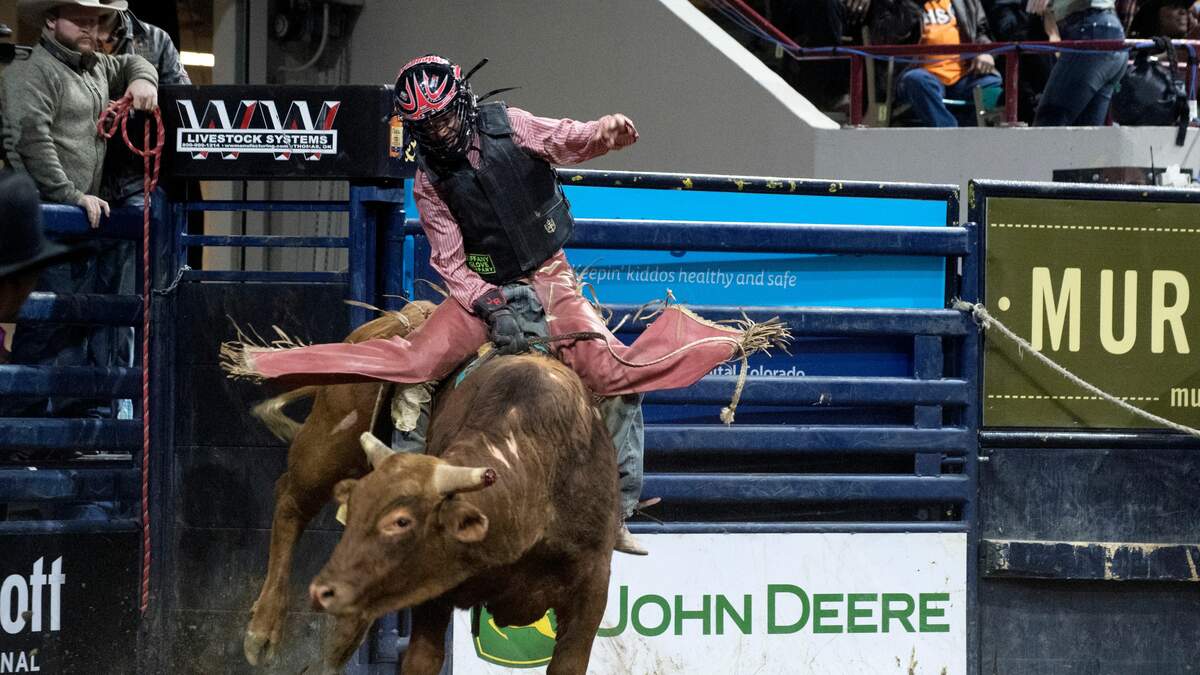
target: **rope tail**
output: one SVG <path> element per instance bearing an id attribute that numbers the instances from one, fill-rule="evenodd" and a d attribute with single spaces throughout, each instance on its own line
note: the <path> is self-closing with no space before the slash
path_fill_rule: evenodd
<path id="1" fill-rule="evenodd" d="M 720 413 L 720 420 L 728 426 L 734 422 L 735 413 L 746 382 L 748 367 L 748 358 L 755 353 L 763 352 L 770 356 L 770 349 L 776 348 L 790 354 L 787 349 L 793 338 L 789 327 L 777 316 L 762 322 L 754 322 L 743 312 L 742 319 L 737 319 L 730 322 L 742 331 L 742 337 L 738 346 L 740 365 L 740 369 L 734 392 L 729 405 L 723 408 Z"/>

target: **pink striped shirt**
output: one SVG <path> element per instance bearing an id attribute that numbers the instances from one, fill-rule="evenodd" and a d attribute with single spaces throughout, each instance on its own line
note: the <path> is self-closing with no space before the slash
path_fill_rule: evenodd
<path id="1" fill-rule="evenodd" d="M 430 242 L 432 266 L 442 277 L 452 297 L 469 311 L 477 298 L 496 287 L 484 280 L 467 266 L 461 230 L 456 220 L 423 171 L 417 170 L 414 180 L 414 196 L 423 229 Z M 580 122 L 574 120 L 537 117 L 523 110 L 509 107 L 508 114 L 516 145 L 552 164 L 571 166 L 607 153 L 606 145 L 597 138 L 598 121 Z M 473 167 L 478 168 L 480 160 L 478 132 L 466 157 Z"/>

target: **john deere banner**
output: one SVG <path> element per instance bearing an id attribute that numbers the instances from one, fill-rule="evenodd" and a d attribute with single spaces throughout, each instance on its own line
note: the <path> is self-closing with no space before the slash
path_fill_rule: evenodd
<path id="1" fill-rule="evenodd" d="M 1200 315 L 1190 309 L 1190 283 L 1200 275 L 1200 261 L 1194 252 L 1200 236 L 1200 204 L 1069 199 L 988 197 L 986 204 L 986 304 L 992 314 L 1042 353 L 1103 390 L 1159 416 L 1191 426 L 1200 425 L 1200 364 L 1190 352 L 1200 338 Z M 986 339 L 984 387 L 984 424 L 988 426 L 1111 428 L 1141 428 L 1155 426 L 1082 389 L 1029 356 L 1020 354 L 1015 344 L 989 333 Z"/>
<path id="2" fill-rule="evenodd" d="M 615 555 L 606 614 L 592 653 L 590 673 L 737 674 L 851 673 L 874 674 L 897 672 L 962 674 L 966 672 L 966 534 L 853 534 L 661 535 L 643 537 L 652 552 L 648 558 Z M 554 647 L 555 623 L 552 615 L 526 627 L 500 627 L 484 612 L 457 612 L 454 625 L 454 671 L 455 675 L 514 674 L 545 668 Z"/>

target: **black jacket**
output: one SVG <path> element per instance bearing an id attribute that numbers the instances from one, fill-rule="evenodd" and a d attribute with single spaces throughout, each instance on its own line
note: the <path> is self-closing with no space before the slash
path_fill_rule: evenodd
<path id="1" fill-rule="evenodd" d="M 952 0 L 952 6 L 955 12 L 961 40 L 964 43 L 992 43 L 987 17 L 980 0 Z"/>

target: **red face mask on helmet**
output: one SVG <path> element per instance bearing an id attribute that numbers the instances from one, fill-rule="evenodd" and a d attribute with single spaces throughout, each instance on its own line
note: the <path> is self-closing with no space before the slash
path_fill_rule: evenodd
<path id="1" fill-rule="evenodd" d="M 427 55 L 411 61 L 402 68 L 395 83 L 394 98 L 395 110 L 401 117 L 405 126 L 414 136 L 422 152 L 434 159 L 448 159 L 462 157 L 469 147 L 477 113 L 476 100 L 459 66 L 439 56 Z"/>

